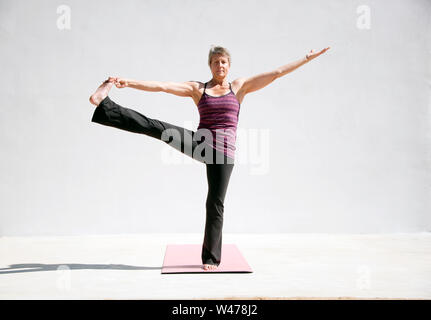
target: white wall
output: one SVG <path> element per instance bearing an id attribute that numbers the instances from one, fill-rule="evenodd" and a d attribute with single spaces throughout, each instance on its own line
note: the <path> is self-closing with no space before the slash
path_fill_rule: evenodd
<path id="1" fill-rule="evenodd" d="M 166 1 L 23 1 L 1 0 L 0 5 L 0 92 L 1 96 L 0 139 L 2 154 L 0 161 L 0 235 L 68 235 L 114 233 L 176 232 L 203 232 L 207 186 L 205 167 L 156 139 L 92 123 L 91 118 L 94 108 L 87 98 L 107 76 L 166 81 L 211 80 L 207 57 L 211 43 L 227 47 L 233 56 L 229 80 L 272 70 L 302 57 L 311 49 L 331 48 L 327 53 L 245 98 L 241 107 L 238 131 L 237 158 L 225 202 L 224 232 L 297 232 L 364 233 L 430 231 L 430 122 L 431 2 L 426 0 L 370 1 L 293 1 L 279 0 L 257 1 L 234 0 Z M 200 118 L 192 100 L 167 94 L 114 88 L 109 96 L 116 102 L 151 117 L 195 130 Z M 67 5 L 71 11 L 70 29 L 60 29 L 62 12 L 56 13 L 59 5 Z M 167 152 L 180 158 L 180 164 L 169 163 L 163 156 Z M 369 22 L 370 29 L 361 28 Z"/>

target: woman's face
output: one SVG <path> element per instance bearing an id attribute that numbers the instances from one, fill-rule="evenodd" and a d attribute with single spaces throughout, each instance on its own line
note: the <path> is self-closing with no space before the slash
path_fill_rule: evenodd
<path id="1" fill-rule="evenodd" d="M 215 54 L 217 55 L 212 56 L 210 68 L 214 78 L 216 78 L 221 79 L 226 77 L 229 71 L 230 67 L 229 60 L 227 56 L 219 54 Z"/>

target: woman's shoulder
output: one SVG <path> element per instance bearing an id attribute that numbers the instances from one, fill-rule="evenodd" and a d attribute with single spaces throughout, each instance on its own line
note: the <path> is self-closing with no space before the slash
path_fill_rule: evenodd
<path id="1" fill-rule="evenodd" d="M 192 80 L 187 82 L 188 83 L 193 87 L 193 93 L 192 98 L 197 106 L 202 97 L 204 89 L 205 83 L 204 83 L 200 81 L 196 81 Z"/>
<path id="2" fill-rule="evenodd" d="M 241 88 L 244 83 L 245 82 L 247 78 L 245 77 L 239 77 L 232 81 L 232 85 L 237 87 Z"/>
<path id="3" fill-rule="evenodd" d="M 196 81 L 189 81 L 190 84 L 194 87 L 195 91 L 200 93 L 201 94 L 203 93 L 205 86 L 205 84 L 208 82 Z"/>
<path id="4" fill-rule="evenodd" d="M 202 85 L 202 88 L 205 84 L 204 82 L 192 80 L 190 81 L 188 81 L 196 86 L 201 87 Z"/>

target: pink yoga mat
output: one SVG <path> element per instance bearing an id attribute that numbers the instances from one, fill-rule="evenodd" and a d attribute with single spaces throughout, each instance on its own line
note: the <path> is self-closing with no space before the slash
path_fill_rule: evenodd
<path id="1" fill-rule="evenodd" d="M 201 259 L 202 245 L 196 244 L 185 244 L 181 245 L 167 245 L 161 274 L 170 273 L 199 273 L 201 272 L 206 273 L 210 272 L 214 273 L 221 272 L 238 272 L 249 273 L 253 272 L 247 262 L 238 249 L 235 244 L 223 244 L 222 249 L 221 262 L 217 269 L 213 270 L 204 270 Z"/>

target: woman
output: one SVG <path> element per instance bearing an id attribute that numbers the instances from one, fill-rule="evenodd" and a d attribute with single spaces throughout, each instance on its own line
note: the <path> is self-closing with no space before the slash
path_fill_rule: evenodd
<path id="1" fill-rule="evenodd" d="M 231 64 L 231 56 L 227 49 L 219 46 L 213 47 L 209 51 L 208 62 L 212 75 L 212 79 L 205 83 L 194 81 L 189 81 L 180 83 L 153 81 L 141 81 L 112 77 L 102 83 L 90 98 L 90 102 L 97 107 L 94 112 L 92 122 L 114 127 L 132 132 L 144 134 L 163 141 L 185 154 L 201 162 L 206 164 L 208 191 L 206 203 L 206 222 L 201 257 L 204 270 L 215 270 L 221 262 L 222 232 L 225 195 L 234 164 L 236 133 L 240 107 L 245 95 L 265 87 L 276 79 L 292 71 L 327 51 L 329 47 L 317 52 L 311 51 L 303 58 L 271 71 L 247 78 L 239 78 L 230 83 L 227 79 Z M 125 108 L 110 100 L 108 94 L 114 83 L 118 89 L 127 87 L 147 91 L 170 93 L 182 97 L 191 97 L 196 105 L 200 114 L 200 122 L 196 132 L 162 121 L 150 118 L 129 108 Z"/>

